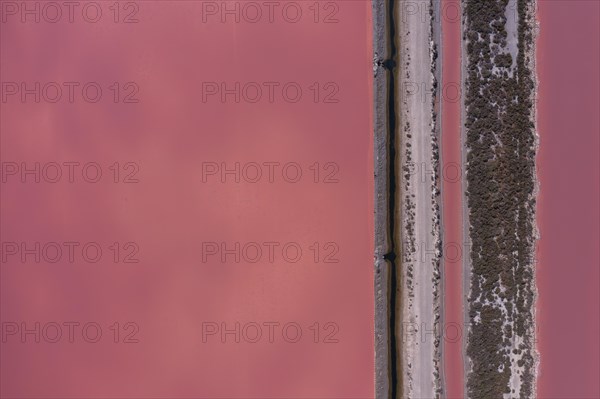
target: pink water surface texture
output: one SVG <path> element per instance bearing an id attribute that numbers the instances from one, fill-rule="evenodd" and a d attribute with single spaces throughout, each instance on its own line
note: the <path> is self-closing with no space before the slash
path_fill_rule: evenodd
<path id="1" fill-rule="evenodd" d="M 537 284 L 539 292 L 537 308 L 537 343 L 541 358 L 538 383 L 538 398 L 600 398 L 600 211 L 600 72 L 600 3 L 596 1 L 543 1 L 538 1 L 538 17 L 541 29 L 537 47 L 537 71 L 539 80 L 538 105 L 538 124 L 540 147 L 537 162 L 540 191 L 538 199 L 537 216 L 541 238 L 538 243 L 537 260 Z"/>
<path id="2" fill-rule="evenodd" d="M 80 3 L 71 14 L 61 1 L 62 14 L 40 2 L 3 2 L 0 32 L 2 185 L 1 190 L 1 396 L 15 398 L 321 398 L 325 397 L 368 398 L 374 396 L 372 75 L 371 8 L 370 2 L 279 2 L 271 8 L 254 9 L 243 2 L 157 1 Z"/>

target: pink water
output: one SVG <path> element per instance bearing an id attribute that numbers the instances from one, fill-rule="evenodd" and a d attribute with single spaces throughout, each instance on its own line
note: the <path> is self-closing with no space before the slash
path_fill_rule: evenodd
<path id="1" fill-rule="evenodd" d="M 541 362 L 537 396 L 541 398 L 599 398 L 600 312 L 599 202 L 599 156 L 600 62 L 599 49 L 600 3 L 595 1 L 538 1 L 541 32 L 538 43 L 537 66 L 539 81 L 538 124 L 541 143 L 538 159 L 538 173 L 541 185 L 538 207 L 538 223 L 541 235 L 538 251 L 537 283 L 539 290 L 537 322 L 538 326 L 538 347 L 541 353 Z"/>
<path id="2" fill-rule="evenodd" d="M 104 15 L 98 23 L 83 22 L 77 10 L 75 23 L 22 22 L 7 12 L 0 28 L 1 82 L 26 82 L 29 90 L 38 82 L 48 90 L 36 104 L 35 94 L 11 95 L 12 84 L 3 88 L 7 98 L 1 105 L 1 156 L 6 180 L 2 182 L 0 228 L 3 260 L 0 271 L 2 338 L 0 360 L 1 397 L 119 398 L 136 397 L 241 398 L 332 397 L 365 398 L 374 396 L 373 267 L 373 187 L 371 3 L 367 2 L 338 2 L 338 9 L 321 5 L 318 15 L 303 1 L 301 21 L 294 23 L 282 18 L 280 5 L 273 21 L 235 23 L 231 14 L 225 24 L 212 15 L 204 24 L 202 2 L 139 1 L 134 24 L 121 23 L 136 9 L 122 9 L 115 24 L 113 2 L 100 2 Z M 235 254 L 209 254 L 203 263 L 203 242 L 225 243 L 230 251 L 239 242 L 248 249 L 237 264 Z M 203 97 L 203 83 L 247 87 L 239 103 L 232 94 Z M 67 91 L 59 102 L 49 82 L 80 82 L 71 103 Z M 97 104 L 82 100 L 81 89 L 86 82 L 96 82 L 104 92 Z M 95 184 L 83 180 L 81 166 L 96 161 L 103 175 Z M 281 167 L 294 161 L 300 168 L 303 177 L 295 183 L 282 178 Z M 64 249 L 67 242 L 79 242 L 73 263 L 66 253 L 54 264 L 55 242 Z M 9 243 L 23 243 L 31 250 L 38 241 L 48 252 L 20 256 Z M 67 166 L 56 184 L 54 163 L 80 162 L 70 183 Z M 40 161 L 41 181 L 33 174 L 11 174 L 23 161 L 28 169 Z M 280 163 L 272 182 L 266 165 L 257 183 L 255 164 Z M 93 264 L 94 246 L 84 258 L 80 251 L 89 242 L 102 248 L 102 258 Z M 282 100 L 281 88 L 289 83 L 288 99 L 296 96 L 295 87 L 302 87 L 303 97 L 297 102 Z M 219 173 L 232 168 L 239 161 L 242 177 Z M 259 102 L 248 101 L 256 98 L 254 81 L 266 90 Z M 279 84 L 271 102 L 265 81 Z M 264 242 L 278 245 L 272 263 Z M 285 178 L 295 180 L 298 168 L 293 163 Z M 256 245 L 263 249 L 263 257 L 254 264 Z M 281 250 L 288 243 L 293 243 L 286 259 Z M 301 260 L 296 259 L 296 244 L 303 250 Z M 66 322 L 74 327 L 72 341 Z M 86 177 L 95 179 L 95 166 Z M 295 19 L 291 7 L 285 18 Z M 85 323 L 93 327 L 83 336 Z M 222 170 L 212 175 L 214 164 Z"/>
<path id="3" fill-rule="evenodd" d="M 463 294 L 461 257 L 453 263 L 447 256 L 443 263 L 444 311 L 443 371 L 447 398 L 462 398 L 464 389 L 464 374 L 462 338 L 464 322 L 463 303 Z M 444 179 L 442 188 L 443 214 L 443 239 L 445 243 L 463 243 L 463 218 L 462 201 L 463 191 L 461 179 L 452 180 Z M 447 85 L 461 81 L 461 31 L 460 18 L 455 19 L 446 17 L 442 19 L 442 58 L 443 70 L 442 84 Z M 461 101 L 443 101 L 442 107 L 442 157 L 444 165 L 462 165 L 461 148 Z M 461 9 L 455 1 L 447 1 L 448 4 L 457 5 L 455 9 Z M 441 7 L 446 9 L 451 6 Z"/>

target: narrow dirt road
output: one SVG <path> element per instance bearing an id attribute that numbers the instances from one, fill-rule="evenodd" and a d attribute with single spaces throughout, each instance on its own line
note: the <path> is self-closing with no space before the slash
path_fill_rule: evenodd
<path id="1" fill-rule="evenodd" d="M 402 397 L 417 398 L 435 398 L 438 390 L 438 371 L 436 322 L 438 309 L 439 253 L 437 249 L 439 237 L 435 186 L 433 102 L 432 41 L 430 5 L 428 1 L 406 3 L 402 1 L 397 7 L 399 62 L 398 108 L 399 122 L 399 150 L 401 170 L 402 236 L 402 308 L 403 319 L 400 328 L 401 345 L 405 348 L 403 352 L 402 367 L 404 387 Z"/>

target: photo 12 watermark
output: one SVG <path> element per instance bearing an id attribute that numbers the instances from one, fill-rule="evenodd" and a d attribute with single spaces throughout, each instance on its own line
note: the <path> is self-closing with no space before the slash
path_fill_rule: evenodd
<path id="1" fill-rule="evenodd" d="M 131 1 L 70 1 L 1 1 L 0 6 L 0 21 L 4 24 L 57 24 L 61 23 L 74 24 L 78 23 L 95 24 L 105 20 L 118 24 L 136 24 L 140 22 L 139 14 L 141 2 Z"/>
<path id="2" fill-rule="evenodd" d="M 140 247 L 135 241 L 121 242 L 101 243 L 93 241 L 84 242 L 76 241 L 63 241 L 59 242 L 51 241 L 46 242 L 4 241 L 0 243 L 0 259 L 2 264 L 13 263 L 29 264 L 33 263 L 38 264 L 42 263 L 51 264 L 59 263 L 78 264 L 94 264 L 106 259 L 114 263 L 122 263 L 135 264 L 140 263 L 139 255 Z"/>
<path id="3" fill-rule="evenodd" d="M 269 24 L 279 23 L 296 24 L 305 21 L 317 24 L 336 24 L 340 22 L 340 10 L 343 6 L 344 1 L 249 1 L 201 1 L 201 20 L 203 24 L 215 23 L 226 24 L 239 23 L 252 24 L 264 23 Z"/>
<path id="4" fill-rule="evenodd" d="M 304 163 L 292 161 L 285 162 L 279 161 L 275 161 L 219 162 L 212 161 L 208 162 L 202 162 L 201 169 L 201 183 L 220 183 L 224 184 L 229 183 L 249 183 L 253 184 L 262 183 L 298 183 L 304 181 L 314 183 L 335 184 L 340 182 L 340 167 L 338 163 L 329 161 L 324 162 Z"/>
<path id="5" fill-rule="evenodd" d="M 1 81 L 0 86 L 0 99 L 3 104 L 20 103 L 34 103 L 61 104 L 88 103 L 93 104 L 103 102 L 107 102 L 127 104 L 136 104 L 140 102 L 139 93 L 141 88 L 137 83 L 132 81 L 108 83 L 104 84 L 93 81 L 64 81 L 60 82 L 54 81 L 45 82 L 35 81 Z"/>
<path id="6" fill-rule="evenodd" d="M 318 344 L 336 344 L 340 342 L 339 335 L 340 327 L 337 323 L 329 321 L 322 323 L 316 321 L 310 324 L 288 321 L 283 322 L 277 321 L 248 321 L 244 322 L 238 321 L 204 321 L 202 325 L 202 343 L 241 344 L 247 343 L 252 344 L 260 343 L 267 344 L 285 343 L 292 344 L 303 342 Z"/>
<path id="7" fill-rule="evenodd" d="M 331 81 L 321 82 L 301 83 L 294 81 L 204 81 L 201 85 L 201 103 L 246 104 L 267 103 L 271 104 L 280 102 L 292 104 L 301 103 L 334 104 L 340 103 L 339 93 L 341 89 L 338 83 Z"/>
<path id="8" fill-rule="evenodd" d="M 92 321 L 3 321 L 1 325 L 1 343 L 37 344 L 44 343 L 52 344 L 63 343 L 75 344 L 79 343 L 92 344 L 103 342 L 118 344 L 135 344 L 141 342 L 138 335 L 140 330 L 138 323 L 128 321 L 123 323 L 116 321 L 109 324 Z"/>
<path id="9" fill-rule="evenodd" d="M 333 264 L 342 262 L 339 257 L 340 247 L 336 242 L 332 241 L 306 243 L 302 243 L 291 241 L 284 242 L 280 241 L 266 241 L 258 242 L 250 241 L 246 242 L 234 241 L 212 241 L 201 243 L 202 259 L 202 264 L 211 263 L 234 264 L 247 263 L 267 263 L 272 264 L 279 262 L 293 264 L 303 261 L 316 263 Z"/>
<path id="10" fill-rule="evenodd" d="M 138 163 L 129 161 L 117 161 L 109 163 L 101 163 L 93 161 L 85 162 L 79 161 L 48 161 L 44 162 L 30 161 L 10 161 L 0 162 L 0 181 L 4 184 L 12 184 L 16 183 L 25 184 L 38 183 L 56 184 L 65 183 L 69 184 L 84 183 L 98 183 L 104 181 L 115 183 L 131 184 L 140 182 L 140 167 Z"/>

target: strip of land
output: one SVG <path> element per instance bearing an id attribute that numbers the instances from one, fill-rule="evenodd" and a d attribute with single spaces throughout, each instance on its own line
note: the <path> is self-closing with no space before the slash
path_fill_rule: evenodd
<path id="1" fill-rule="evenodd" d="M 435 52 L 432 35 L 432 2 L 427 0 L 408 3 L 401 1 L 396 9 L 398 58 L 398 77 L 396 110 L 398 127 L 397 132 L 399 165 L 398 170 L 401 236 L 401 321 L 397 326 L 397 333 L 403 349 L 401 358 L 402 388 L 402 398 L 438 398 L 440 388 L 439 373 L 439 330 L 437 325 L 439 314 L 439 225 L 436 157 L 437 147 L 434 119 L 434 72 Z"/>
<path id="2" fill-rule="evenodd" d="M 496 2 L 466 0 L 464 12 L 465 45 L 463 56 L 466 60 L 465 83 L 465 145 L 467 164 L 467 184 L 469 239 L 472 245 L 469 260 L 466 264 L 470 273 L 468 305 L 468 340 L 467 351 L 469 366 L 466 392 L 469 398 L 535 398 L 536 353 L 534 343 L 534 310 L 535 288 L 533 261 L 535 234 L 535 158 L 537 142 L 535 130 L 535 110 L 533 101 L 535 90 L 533 27 L 535 23 L 533 0 L 507 0 Z"/>

